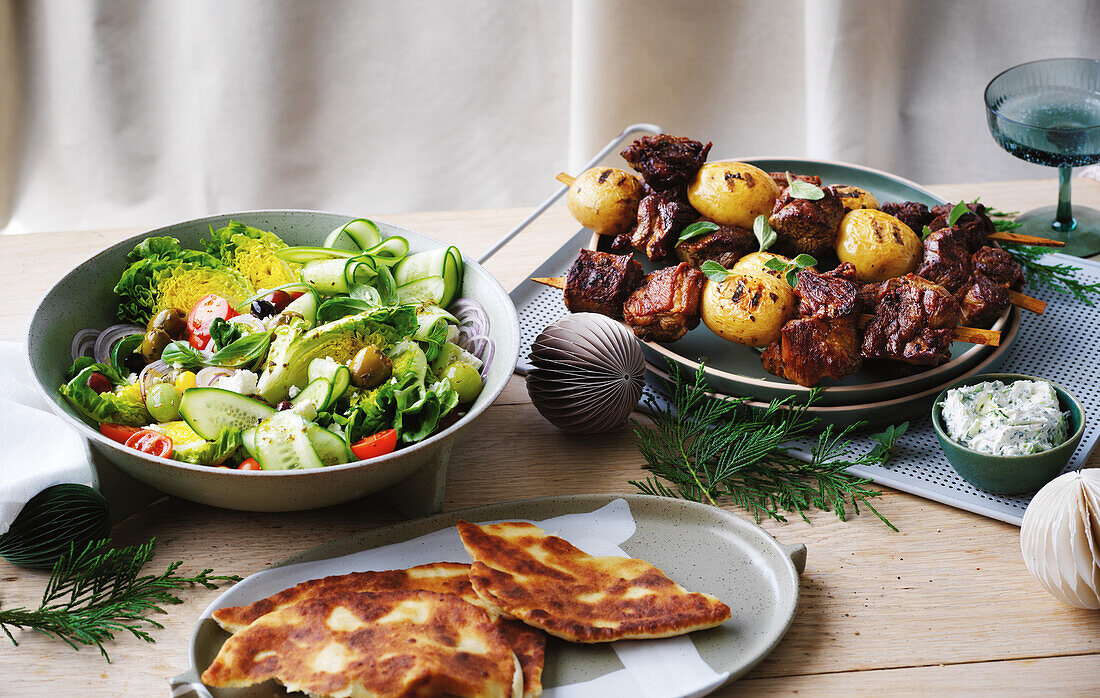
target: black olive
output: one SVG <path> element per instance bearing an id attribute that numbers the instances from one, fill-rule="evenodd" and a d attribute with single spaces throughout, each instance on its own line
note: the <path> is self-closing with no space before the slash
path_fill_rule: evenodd
<path id="1" fill-rule="evenodd" d="M 274 315 L 276 311 L 273 304 L 268 301 L 262 299 L 258 299 L 253 301 L 250 308 L 252 315 L 259 319 L 263 319 Z"/>
<path id="2" fill-rule="evenodd" d="M 277 411 L 285 411 L 290 409 L 294 405 L 289 401 L 284 400 L 278 403 L 276 407 Z"/>
<path id="3" fill-rule="evenodd" d="M 139 373 L 144 368 L 146 364 L 141 355 L 135 352 L 126 357 L 123 362 L 123 366 L 129 371 L 133 373 Z"/>

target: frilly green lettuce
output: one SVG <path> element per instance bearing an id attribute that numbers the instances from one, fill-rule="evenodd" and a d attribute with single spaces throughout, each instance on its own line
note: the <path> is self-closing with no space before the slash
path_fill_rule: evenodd
<path id="1" fill-rule="evenodd" d="M 62 386 L 61 393 L 81 414 L 97 423 L 111 423 L 129 426 L 143 426 L 150 423 L 152 419 L 141 401 L 132 399 L 109 392 L 98 394 L 86 384 L 92 373 L 99 372 L 113 379 L 116 375 L 113 368 L 106 364 L 91 364 L 82 369 L 66 384 Z"/>

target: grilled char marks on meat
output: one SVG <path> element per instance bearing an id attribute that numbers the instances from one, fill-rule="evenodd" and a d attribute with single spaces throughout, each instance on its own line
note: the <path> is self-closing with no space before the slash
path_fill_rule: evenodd
<path id="1" fill-rule="evenodd" d="M 860 291 L 854 266 L 845 262 L 832 271 L 820 274 L 808 269 L 800 272 L 795 290 L 800 298 L 800 318 L 787 323 L 781 331 L 780 339 L 768 346 L 761 357 L 765 370 L 803 386 L 814 386 L 826 377 L 838 380 L 859 371 L 862 365 L 857 320 L 861 308 Z"/>
<path id="2" fill-rule="evenodd" d="M 834 187 L 824 187 L 824 197 L 818 200 L 810 200 L 793 197 L 788 189 L 784 190 L 775 203 L 769 222 L 778 237 L 775 250 L 791 256 L 800 253 L 817 255 L 833 247 L 839 226 L 846 210 Z"/>
<path id="3" fill-rule="evenodd" d="M 986 212 L 986 207 L 979 203 L 966 204 L 970 211 L 960 216 L 953 226 L 960 229 L 966 240 L 968 249 L 972 252 L 987 244 L 988 236 L 996 231 L 994 224 Z M 947 219 L 954 206 L 950 204 L 944 204 L 932 208 L 930 212 L 933 216 L 933 220 L 928 224 L 931 230 L 936 230 L 949 227 Z"/>
<path id="4" fill-rule="evenodd" d="M 688 138 L 659 134 L 638 139 L 621 152 L 621 156 L 637 171 L 642 175 L 646 183 L 656 191 L 662 191 L 690 183 L 706 159 L 712 144 L 709 142 L 704 145 L 700 142 Z"/>
<path id="5" fill-rule="evenodd" d="M 650 260 L 657 261 L 665 258 L 671 253 L 676 244 L 679 235 L 685 227 L 699 218 L 699 214 L 688 204 L 683 188 L 646 195 L 639 203 L 637 227 L 631 233 L 630 243 L 633 247 L 645 253 Z"/>
<path id="6" fill-rule="evenodd" d="M 1025 280 L 1023 271 L 1009 253 L 1001 249 L 987 246 L 983 246 L 972 255 L 972 263 L 975 270 L 983 274 L 992 281 L 1008 289 L 1019 290 L 1023 287 Z"/>
<path id="7" fill-rule="evenodd" d="M 969 283 L 973 271 L 969 250 L 967 244 L 968 236 L 957 227 L 934 230 L 923 243 L 924 254 L 922 263 L 916 271 L 916 275 L 942 286 L 952 293 L 957 293 Z"/>
<path id="8" fill-rule="evenodd" d="M 678 244 L 673 251 L 679 260 L 697 268 L 705 261 L 714 261 L 728 268 L 745 255 L 757 249 L 758 243 L 752 231 L 738 226 L 720 226 L 717 230 Z"/>
<path id="9" fill-rule="evenodd" d="M 789 186 L 788 177 L 792 180 L 807 182 L 819 187 L 823 185 L 820 177 L 815 175 L 804 175 L 796 174 L 784 171 L 785 172 L 769 172 L 768 174 L 781 189 L 785 189 Z"/>
<path id="10" fill-rule="evenodd" d="M 677 265 L 660 269 L 647 275 L 643 284 L 630 295 L 624 306 L 625 321 L 639 338 L 656 341 L 669 342 L 677 340 L 699 324 L 701 296 L 705 280 L 704 273 L 682 262 Z"/>
<path id="11" fill-rule="evenodd" d="M 869 359 L 879 358 L 899 360 L 909 363 L 936 366 L 950 361 L 950 346 L 961 319 L 961 308 L 955 298 L 943 287 L 912 274 L 887 280 L 879 290 L 874 317 L 865 330 L 861 351 L 863 357 Z"/>
<path id="12" fill-rule="evenodd" d="M 1009 293 L 1007 288 L 996 283 L 980 272 L 975 272 L 967 285 L 956 294 L 961 308 L 962 314 L 961 324 L 969 326 L 988 326 L 998 317 L 1010 303 Z"/>
<path id="13" fill-rule="evenodd" d="M 934 217 L 926 205 L 918 202 L 908 201 L 910 202 L 888 202 L 881 205 L 880 210 L 893 216 L 901 221 L 919 235 L 924 226 L 929 224 Z"/>
<path id="14" fill-rule="evenodd" d="M 618 319 L 623 318 L 623 305 L 629 295 L 642 282 L 643 272 L 641 265 L 633 259 L 633 255 L 616 255 L 593 250 L 581 249 L 580 253 L 567 274 L 564 296 L 566 307 L 571 312 L 594 312 Z"/>

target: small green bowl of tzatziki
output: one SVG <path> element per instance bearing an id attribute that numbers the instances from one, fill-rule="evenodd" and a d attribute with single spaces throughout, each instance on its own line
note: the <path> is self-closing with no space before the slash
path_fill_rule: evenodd
<path id="1" fill-rule="evenodd" d="M 1044 379 L 1023 375 L 998 373 L 979 375 L 957 381 L 939 394 L 932 408 L 932 421 L 938 439 L 948 460 L 958 473 L 975 487 L 994 494 L 1021 494 L 1035 491 L 1062 471 L 1071 458 L 1083 435 L 1085 417 L 1081 404 L 1062 387 Z"/>

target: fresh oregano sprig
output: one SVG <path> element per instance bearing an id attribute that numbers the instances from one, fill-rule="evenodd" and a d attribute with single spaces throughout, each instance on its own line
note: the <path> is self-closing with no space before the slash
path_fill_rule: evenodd
<path id="1" fill-rule="evenodd" d="M 815 266 L 818 262 L 813 256 L 806 254 L 799 254 L 793 260 L 787 261 L 774 257 L 767 260 L 764 265 L 767 269 L 779 272 L 783 276 L 787 283 L 792 289 L 796 287 L 798 282 L 797 274 L 801 270 Z"/>
<path id="2" fill-rule="evenodd" d="M 796 198 L 808 200 L 819 200 L 825 197 L 824 191 L 819 187 L 810 182 L 798 179 L 794 179 L 789 171 L 786 174 L 788 185 L 788 191 L 792 198 Z"/>
<path id="3" fill-rule="evenodd" d="M 720 226 L 712 221 L 698 221 L 687 226 L 680 234 L 678 239 L 678 243 L 684 242 L 708 233 L 718 230 Z"/>
<path id="4" fill-rule="evenodd" d="M 806 511 L 812 508 L 833 512 L 841 521 L 846 520 L 849 504 L 857 515 L 864 505 L 892 529 L 897 530 L 869 501 L 882 493 L 866 486 L 870 481 L 847 471 L 854 466 L 880 465 L 887 461 L 898 439 L 905 433 L 908 423 L 893 426 L 874 436 L 875 445 L 862 455 L 854 455 L 850 434 L 863 423 L 856 423 L 839 430 L 825 425 L 806 461 L 795 456 L 790 442 L 809 436 L 820 428 L 820 420 L 806 413 L 817 397 L 816 389 L 805 403 L 797 403 L 793 397 L 772 401 L 765 410 L 752 410 L 744 404 L 748 398 L 717 399 L 708 395 L 704 366 L 699 368 L 691 382 L 682 378 L 670 361 L 671 410 L 648 400 L 650 425 L 633 422 L 639 448 L 651 477 L 630 483 L 646 494 L 684 499 L 718 506 L 728 501 L 749 510 L 758 521 L 763 516 L 786 522 L 785 512 L 795 512 L 806 521 Z"/>
<path id="5" fill-rule="evenodd" d="M 0 627 L 15 646 L 19 645 L 11 631 L 16 628 L 34 630 L 64 642 L 74 649 L 79 649 L 79 645 L 95 645 L 106 660 L 110 660 L 103 643 L 114 639 L 117 633 L 127 632 L 146 642 L 155 642 L 148 630 L 164 626 L 148 616 L 153 613 L 166 613 L 163 607 L 184 602 L 173 592 L 196 584 L 212 590 L 218 588 L 215 582 L 238 582 L 239 576 L 211 576 L 212 569 L 205 569 L 191 577 L 175 576 L 181 562 L 174 562 L 160 575 L 140 575 L 141 570 L 155 557 L 155 538 L 139 546 L 114 548 L 108 538 L 89 543 L 81 552 L 74 547 L 55 563 L 38 609 L 18 608 L 0 610 Z"/>

